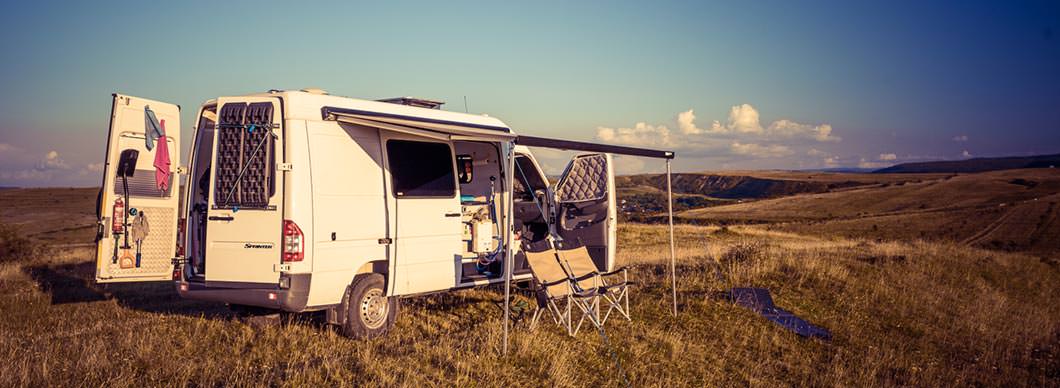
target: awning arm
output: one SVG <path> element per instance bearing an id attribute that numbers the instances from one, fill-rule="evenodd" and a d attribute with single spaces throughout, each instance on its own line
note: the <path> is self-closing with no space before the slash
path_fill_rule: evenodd
<path id="1" fill-rule="evenodd" d="M 626 155 L 668 159 L 672 159 L 676 156 L 673 151 L 656 150 L 650 149 L 594 143 L 529 136 L 518 135 L 515 140 L 516 144 L 533 147 L 542 147 L 569 150 L 606 153 Z"/>

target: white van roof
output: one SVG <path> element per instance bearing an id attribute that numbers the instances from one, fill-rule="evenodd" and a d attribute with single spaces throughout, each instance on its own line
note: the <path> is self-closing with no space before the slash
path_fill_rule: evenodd
<path id="1" fill-rule="evenodd" d="M 508 125 L 499 119 L 488 116 L 456 112 L 361 99 L 300 91 L 281 91 L 275 90 L 270 92 L 244 95 L 250 97 L 258 97 L 281 96 L 284 100 L 283 108 L 286 117 L 291 119 L 320 120 L 326 117 L 328 112 L 357 112 L 361 114 L 411 118 L 432 122 L 456 124 L 511 133 L 512 131 Z"/>

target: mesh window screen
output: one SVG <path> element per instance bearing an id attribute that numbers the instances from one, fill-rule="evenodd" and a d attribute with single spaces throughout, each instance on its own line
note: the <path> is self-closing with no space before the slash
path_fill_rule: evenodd
<path id="1" fill-rule="evenodd" d="M 218 134 L 215 189 L 215 207 L 266 208 L 273 189 L 273 140 L 271 132 L 273 105 L 267 102 L 260 103 L 229 103 L 222 106 L 217 127 Z"/>

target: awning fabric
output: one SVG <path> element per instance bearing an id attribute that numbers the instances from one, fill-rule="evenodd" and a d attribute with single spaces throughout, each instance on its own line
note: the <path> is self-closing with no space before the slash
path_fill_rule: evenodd
<path id="1" fill-rule="evenodd" d="M 667 159 L 673 159 L 675 155 L 673 151 L 668 151 L 612 145 L 566 140 L 520 135 L 516 139 L 516 144 L 533 147 L 542 147 L 567 150 L 571 150 L 591 152 L 596 152 Z"/>
<path id="2" fill-rule="evenodd" d="M 505 141 L 509 141 L 517 137 L 507 128 L 470 123 L 439 120 L 408 116 L 392 115 L 386 115 L 373 112 L 336 108 L 325 107 L 322 112 L 325 120 L 332 120 L 354 124 L 374 127 L 417 135 L 443 139 L 460 138 Z"/>

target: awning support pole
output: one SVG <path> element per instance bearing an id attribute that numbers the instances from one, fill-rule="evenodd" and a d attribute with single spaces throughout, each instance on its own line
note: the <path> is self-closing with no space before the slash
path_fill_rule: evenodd
<path id="1" fill-rule="evenodd" d="M 504 313 L 503 346 L 502 351 L 504 355 L 508 354 L 510 315 L 510 300 L 511 280 L 513 272 L 513 265 L 514 255 L 513 251 L 514 213 L 513 208 L 514 206 L 512 193 L 514 189 L 514 143 L 509 141 L 506 153 L 506 159 L 503 177 L 504 179 L 503 184 L 505 188 L 502 197 L 504 220 L 502 223 L 504 230 L 504 237 L 505 255 L 503 263 L 505 274 Z"/>
<path id="2" fill-rule="evenodd" d="M 677 316 L 676 264 L 675 241 L 674 233 L 673 210 L 672 184 L 671 181 L 671 159 L 666 159 L 667 181 L 668 215 L 670 246 L 670 257 L 672 286 L 673 308 L 672 312 L 675 317 Z"/>

